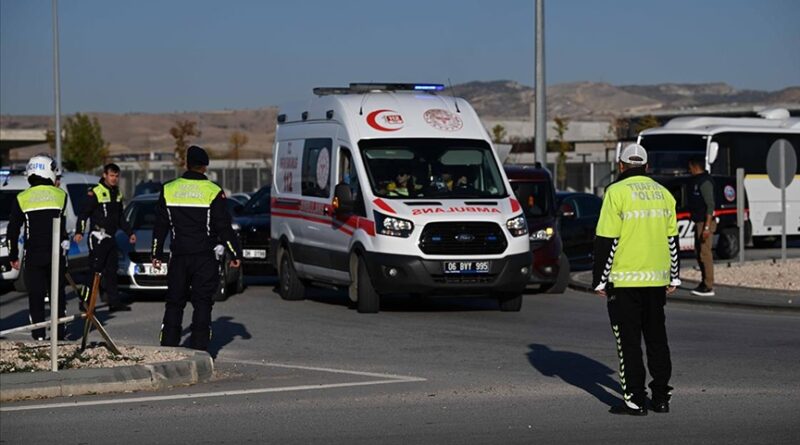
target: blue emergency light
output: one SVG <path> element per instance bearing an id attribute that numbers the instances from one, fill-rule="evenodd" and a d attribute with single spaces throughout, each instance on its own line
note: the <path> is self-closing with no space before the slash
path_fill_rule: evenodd
<path id="1" fill-rule="evenodd" d="M 416 84 L 418 85 L 414 85 L 414 90 L 421 91 L 440 91 L 444 90 L 444 85 L 440 84 Z"/>

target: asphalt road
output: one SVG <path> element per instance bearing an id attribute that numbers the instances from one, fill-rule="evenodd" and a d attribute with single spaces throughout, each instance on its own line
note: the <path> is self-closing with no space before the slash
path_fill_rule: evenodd
<path id="1" fill-rule="evenodd" d="M 345 293 L 317 290 L 308 301 L 282 302 L 267 280 L 215 306 L 212 352 L 217 354 L 217 377 L 213 382 L 164 392 L 77 397 L 1 404 L 0 443 L 154 443 L 279 443 L 319 444 L 428 443 L 632 443 L 642 441 L 662 443 L 796 443 L 800 433 L 797 410 L 800 405 L 800 318 L 797 314 L 670 303 L 666 311 L 674 365 L 672 413 L 637 418 L 608 415 L 608 406 L 619 401 L 614 344 L 603 299 L 569 290 L 565 295 L 528 295 L 520 313 L 501 313 L 491 300 L 449 298 L 419 301 L 400 298 L 385 302 L 379 315 L 361 315 L 349 307 Z M 105 317 L 108 330 L 121 343 L 156 344 L 163 304 L 156 299 L 135 301 L 133 311 Z M 3 329 L 26 318 L 26 298 L 12 291 L 0 296 L 0 315 Z"/>

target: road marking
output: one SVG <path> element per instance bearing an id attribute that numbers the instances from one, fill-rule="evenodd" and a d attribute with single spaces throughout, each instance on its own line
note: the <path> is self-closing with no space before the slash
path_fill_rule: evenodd
<path id="1" fill-rule="evenodd" d="M 33 410 L 66 408 L 84 406 L 92 406 L 177 400 L 232 396 L 313 390 L 404 383 L 427 381 L 425 378 L 366 372 L 317 367 L 304 366 L 265 362 L 230 360 L 225 363 L 234 363 L 272 367 L 286 368 L 380 378 L 380 380 L 330 384 L 304 385 L 282 387 L 212 392 L 158 396 L 152 396 L 117 399 L 109 399 L 90 401 L 83 401 L 17 406 L 0 406 L 0 412 L 24 411 Z"/>

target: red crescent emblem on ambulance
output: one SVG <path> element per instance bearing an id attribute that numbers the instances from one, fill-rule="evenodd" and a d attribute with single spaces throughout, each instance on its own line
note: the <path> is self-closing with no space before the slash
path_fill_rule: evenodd
<path id="1" fill-rule="evenodd" d="M 366 120 L 368 125 L 373 128 L 380 131 L 390 132 L 400 130 L 405 125 L 401 115 L 394 110 L 386 109 L 379 109 L 368 114 Z"/>

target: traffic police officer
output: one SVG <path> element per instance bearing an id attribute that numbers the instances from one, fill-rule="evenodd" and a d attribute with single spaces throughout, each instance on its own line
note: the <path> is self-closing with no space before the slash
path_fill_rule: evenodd
<path id="1" fill-rule="evenodd" d="M 668 412 L 672 389 L 669 385 L 671 374 L 671 361 L 666 332 L 664 309 L 667 294 L 673 292 L 680 283 L 679 276 L 677 225 L 675 209 L 675 200 L 669 191 L 646 175 L 647 153 L 641 145 L 631 144 L 622 151 L 619 164 L 620 176 L 606 191 L 596 231 L 593 277 L 593 286 L 597 294 L 606 297 L 609 316 L 616 341 L 619 360 L 619 375 L 625 404 L 612 407 L 610 412 L 616 414 L 647 415 L 645 383 L 646 377 L 641 348 L 641 339 L 643 335 L 647 351 L 647 365 L 651 375 L 652 409 L 657 412 Z"/>
<path id="2" fill-rule="evenodd" d="M 79 243 L 87 229 L 87 219 L 90 223 L 89 228 L 90 232 L 88 240 L 92 272 L 101 273 L 101 289 L 104 293 L 109 306 L 109 311 L 130 310 L 128 306 L 121 302 L 117 286 L 118 251 L 115 235 L 119 229 L 123 230 L 128 237 L 131 244 L 135 244 L 136 238 L 129 224 L 123 214 L 123 196 L 118 187 L 120 169 L 114 162 L 104 166 L 103 174 L 97 185 L 88 191 L 88 197 L 78 218 L 74 240 Z"/>
<path id="3" fill-rule="evenodd" d="M 156 208 L 156 221 L 153 233 L 152 258 L 153 268 L 160 269 L 166 235 L 171 230 L 170 257 L 168 267 L 168 288 L 160 341 L 162 346 L 178 346 L 181 338 L 183 313 L 188 296 L 193 307 L 190 344 L 193 349 L 207 350 L 211 335 L 210 327 L 213 298 L 219 282 L 219 269 L 214 250 L 219 238 L 234 257 L 230 265 L 235 268 L 240 266 L 241 251 L 232 226 L 231 216 L 227 210 L 224 193 L 219 186 L 206 178 L 205 173 L 210 159 L 202 148 L 192 145 L 187 151 L 187 171 L 181 177 L 164 184 Z"/>
<path id="4" fill-rule="evenodd" d="M 60 317 L 66 316 L 66 305 L 63 279 L 66 259 L 63 253 L 70 247 L 65 227 L 65 212 L 68 195 L 62 190 L 54 186 L 56 179 L 56 162 L 48 155 L 36 155 L 29 160 L 26 171 L 31 187 L 19 193 L 10 210 L 7 238 L 12 268 L 19 270 L 20 264 L 18 242 L 21 225 L 25 226 L 24 258 L 25 270 L 23 275 L 28 294 L 30 317 L 31 324 L 45 321 L 45 300 L 50 290 L 52 253 L 52 227 L 54 218 L 61 217 L 61 240 L 62 256 L 59 263 L 59 293 L 58 312 Z M 44 340 L 46 332 L 44 328 L 32 330 L 32 335 L 35 340 Z M 57 339 L 65 339 L 65 325 L 58 324 Z"/>

